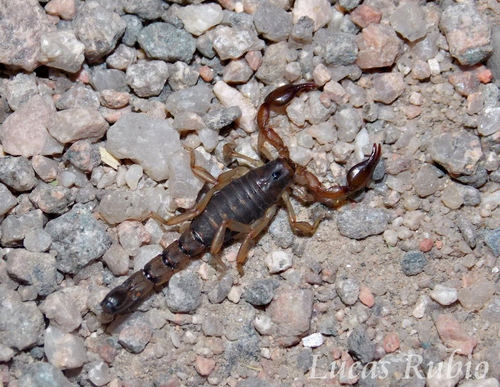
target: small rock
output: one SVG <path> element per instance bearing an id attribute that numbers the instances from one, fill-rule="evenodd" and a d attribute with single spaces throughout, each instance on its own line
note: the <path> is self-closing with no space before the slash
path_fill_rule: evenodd
<path id="1" fill-rule="evenodd" d="M 151 325 L 145 322 L 140 319 L 136 319 L 129 322 L 120 332 L 118 338 L 118 343 L 120 344 L 131 353 L 137 354 L 142 352 L 151 339 L 153 331 L 153 329 Z"/>
<path id="2" fill-rule="evenodd" d="M 30 190 L 35 186 L 37 182 L 34 171 L 30 162 L 24 157 L 0 157 L 0 181 L 2 182 L 16 191 L 26 191 Z"/>
<path id="3" fill-rule="evenodd" d="M 238 90 L 229 86 L 224 81 L 219 81 L 213 86 L 213 91 L 216 96 L 223 105 L 228 108 L 235 106 L 239 108 L 241 112 L 241 117 L 236 120 L 236 124 L 248 133 L 254 132 L 256 130 L 255 117 L 257 113 L 255 108 L 248 98 L 244 97 Z"/>
<path id="4" fill-rule="evenodd" d="M 117 190 L 109 190 L 102 198 L 99 207 L 99 212 L 108 223 L 113 224 L 117 224 L 127 220 L 137 219 L 138 220 L 145 218 L 152 211 L 157 211 L 159 203 L 156 199 L 159 199 L 158 194 L 155 189 L 130 191 L 128 190 L 119 189 Z"/>
<path id="5" fill-rule="evenodd" d="M 30 387 L 47 386 L 71 387 L 72 383 L 66 378 L 62 371 L 50 363 L 44 362 L 38 362 L 27 365 L 23 370 L 23 374 L 19 378 L 18 382 L 20 386 Z"/>
<path id="6" fill-rule="evenodd" d="M 243 294 L 243 297 L 246 301 L 255 306 L 261 306 L 269 304 L 272 300 L 274 296 L 275 285 L 274 281 L 271 277 L 270 279 L 263 279 L 257 280 L 251 283 L 245 290 Z"/>
<path id="7" fill-rule="evenodd" d="M 458 293 L 456 289 L 437 284 L 430 293 L 430 297 L 436 301 L 440 304 L 445 306 L 453 304 L 458 298 Z"/>
<path id="8" fill-rule="evenodd" d="M 396 35 L 393 29 L 389 26 L 381 24 L 371 24 L 363 29 L 361 35 L 358 36 L 358 45 L 359 51 L 356 63 L 361 69 L 367 69 L 384 67 L 388 67 L 392 65 L 396 57 L 399 53 L 403 44 Z"/>
<path id="9" fill-rule="evenodd" d="M 292 21 L 291 23 L 292 16 L 284 10 L 271 2 L 261 2 L 257 8 L 257 10 L 253 16 L 256 29 L 265 38 L 274 42 L 278 42 L 287 39 L 292 29 Z"/>
<path id="10" fill-rule="evenodd" d="M 7 100 L 8 104 L 13 111 L 15 111 L 22 105 L 27 102 L 31 98 L 39 93 L 35 74 L 29 74 L 19 73 L 11 79 L 5 82 L 5 97 Z"/>
<path id="11" fill-rule="evenodd" d="M 90 173 L 96 167 L 100 164 L 101 160 L 100 154 L 99 150 L 97 146 L 92 144 L 89 140 L 80 140 L 73 143 L 69 149 L 65 152 L 65 158 L 78 169 L 86 173 Z"/>
<path id="12" fill-rule="evenodd" d="M 375 299 L 369 287 L 363 284 L 360 285 L 359 300 L 370 309 L 375 303 Z"/>
<path id="13" fill-rule="evenodd" d="M 198 276 L 194 273 L 186 271 L 181 271 L 172 277 L 167 288 L 163 290 L 166 298 L 168 308 L 175 313 L 193 313 L 199 306 L 201 302 L 201 291 Z"/>
<path id="14" fill-rule="evenodd" d="M 169 74 L 167 65 L 164 61 L 152 60 L 144 61 L 146 60 L 142 60 L 129 66 L 126 71 L 126 76 L 127 82 L 139 97 L 150 97 L 159 95 L 165 84 Z"/>
<path id="15" fill-rule="evenodd" d="M 234 283 L 234 277 L 230 273 L 226 273 L 221 279 L 210 291 L 208 294 L 209 301 L 212 303 L 221 303 L 228 295 Z"/>
<path id="16" fill-rule="evenodd" d="M 209 129 L 214 130 L 218 130 L 225 127 L 229 125 L 236 120 L 241 117 L 242 113 L 240 108 L 237 106 L 232 106 L 234 107 L 216 109 L 210 110 L 203 118 L 204 122 Z"/>
<path id="17" fill-rule="evenodd" d="M 428 262 L 427 258 L 425 256 L 422 252 L 418 251 L 412 251 L 405 254 L 401 262 L 402 270 L 405 275 L 410 276 L 416 275 L 421 273 L 424 269 Z"/>
<path id="18" fill-rule="evenodd" d="M 238 58 L 242 56 L 247 52 L 252 51 L 260 51 L 264 46 L 264 42 L 258 38 L 257 33 L 252 29 L 246 28 L 244 27 L 236 28 L 220 25 L 218 25 L 213 31 L 212 39 L 213 47 L 221 60 L 232 59 Z"/>
<path id="19" fill-rule="evenodd" d="M 335 289 L 342 302 L 347 305 L 351 305 L 355 304 L 358 299 L 360 291 L 360 287 L 359 283 L 355 279 L 349 278 L 349 279 L 337 281 L 336 286 L 335 284 Z"/>
<path id="20" fill-rule="evenodd" d="M 267 335 L 271 334 L 272 325 L 272 321 L 270 317 L 265 314 L 261 314 L 257 316 L 256 316 L 253 322 L 253 324 L 256 330 L 262 335 Z"/>
<path id="21" fill-rule="evenodd" d="M 97 361 L 89 364 L 88 375 L 89 380 L 95 385 L 99 387 L 108 384 L 111 380 L 111 376 L 109 372 L 109 367 L 105 362 L 101 361 Z"/>
<path id="22" fill-rule="evenodd" d="M 90 88 L 82 85 L 79 83 L 70 88 L 62 94 L 56 102 L 56 106 L 58 110 L 65 110 L 71 108 L 81 107 L 85 107 L 97 110 L 100 106 L 98 93 Z M 122 75 L 124 73 L 118 72 Z M 97 73 L 96 71 L 94 75 Z"/>
<path id="23" fill-rule="evenodd" d="M 118 276 L 127 274 L 129 269 L 129 255 L 119 244 L 113 243 L 103 256 L 103 260 L 113 274 Z"/>
<path id="24" fill-rule="evenodd" d="M 372 235 L 379 235 L 387 229 L 389 220 L 389 214 L 384 210 L 380 209 L 376 209 L 362 205 L 358 205 L 353 209 L 348 209 L 341 212 L 337 219 L 337 224 L 340 234 L 352 239 L 362 239 Z"/>
<path id="25" fill-rule="evenodd" d="M 51 322 L 51 325 L 57 327 L 63 332 L 71 332 L 78 328 L 82 322 L 82 318 L 78 309 L 74 303 L 74 301 L 71 297 L 60 291 L 58 291 L 49 295 L 40 305 L 40 309 Z"/>
<path id="26" fill-rule="evenodd" d="M 291 255 L 284 251 L 274 251 L 266 256 L 265 261 L 270 273 L 273 274 L 285 271 L 292 266 L 293 261 Z"/>
<path id="27" fill-rule="evenodd" d="M 85 46 L 80 41 L 76 39 L 75 33 L 71 30 L 60 30 L 52 32 L 47 32 L 41 36 L 39 61 L 49 67 L 61 69 L 70 73 L 75 73 L 80 70 L 84 60 L 84 54 Z"/>
<path id="28" fill-rule="evenodd" d="M 211 28 L 219 24 L 223 18 L 223 12 L 221 6 L 217 4 L 201 4 L 197 5 L 189 5 L 177 8 L 175 12 L 176 16 L 183 21 L 184 29 L 195 36 L 199 36 L 201 35 Z"/>
<path id="29" fill-rule="evenodd" d="M 492 52 L 491 39 L 491 26 L 485 22 L 473 4 L 467 4 L 457 4 L 448 6 L 444 11 L 440 19 L 440 25 L 446 36 L 450 48 L 450 52 L 452 56 L 458 59 L 461 64 L 470 66 L 481 62 Z"/>
<path id="30" fill-rule="evenodd" d="M 58 112 L 54 115 L 48 124 L 47 128 L 50 134 L 60 142 L 65 144 L 84 139 L 88 139 L 93 142 L 99 140 L 106 132 L 109 126 L 102 116 L 94 109 L 80 107 L 82 108 L 72 108 Z"/>
<path id="31" fill-rule="evenodd" d="M 435 167 L 428 164 L 424 164 L 419 170 L 416 175 L 414 186 L 415 191 L 419 197 L 425 197 L 429 196 L 433 194 L 438 190 L 439 186 L 439 182 L 438 175 L 436 171 Z"/>
<path id="32" fill-rule="evenodd" d="M 481 316 L 487 321 L 491 323 L 495 323 L 500 317 L 500 296 L 493 296 L 488 304 L 483 308 L 481 312 Z"/>
<path id="33" fill-rule="evenodd" d="M 362 28 L 366 27 L 372 23 L 378 24 L 381 20 L 382 14 L 380 11 L 372 6 L 366 4 L 362 4 L 355 8 L 350 14 L 352 22 Z"/>
<path id="34" fill-rule="evenodd" d="M 127 46 L 124 44 L 120 44 L 114 51 L 112 55 L 109 55 L 106 59 L 106 63 L 110 69 L 115 69 L 125 71 L 130 66 L 137 60 L 137 52 L 134 48 Z M 108 88 L 104 90 L 109 90 Z"/>
<path id="35" fill-rule="evenodd" d="M 55 15 L 60 17 L 64 20 L 71 20 L 75 17 L 76 13 L 76 5 L 74 0 L 51 0 L 46 4 L 45 9 L 48 14 Z"/>
<path id="36" fill-rule="evenodd" d="M 474 348 L 477 344 L 477 340 L 473 337 L 467 334 L 456 319 L 451 314 L 440 314 L 435 321 L 436 328 L 440 337 L 444 343 L 444 344 L 453 349 L 456 349 L 458 354 L 467 356 L 472 354 Z"/>
<path id="37" fill-rule="evenodd" d="M 317 347 L 321 346 L 325 341 L 325 339 L 321 333 L 314 333 L 310 335 L 305 337 L 301 340 L 304 347 L 316 348 Z"/>
<path id="38" fill-rule="evenodd" d="M 394 331 L 386 334 L 383 340 L 383 346 L 386 353 L 391 353 L 395 351 L 399 348 L 400 344 L 400 340 L 399 336 L 396 331 L 395 333 Z"/>
<path id="39" fill-rule="evenodd" d="M 31 230 L 39 230 L 43 228 L 43 225 L 46 220 L 41 210 L 37 209 L 20 215 L 10 215 L 4 219 L 0 226 L 1 236 L 1 242 L 3 246 L 12 246 L 17 244 L 24 239 L 27 232 Z"/>
<path id="40" fill-rule="evenodd" d="M 288 51 L 288 46 L 286 42 L 282 41 L 271 45 L 266 49 L 262 64 L 254 75 L 265 84 L 271 84 L 279 80 L 284 79 L 284 76 L 287 63 L 286 59 L 286 55 Z"/>
<path id="41" fill-rule="evenodd" d="M 122 37 L 122 42 L 129 47 L 133 47 L 137 41 L 137 38 L 140 32 L 143 28 L 143 26 L 140 18 L 135 15 L 130 14 L 122 15 L 122 19 L 126 25 L 126 29 L 124 34 Z"/>
<path id="42" fill-rule="evenodd" d="M 45 213 L 52 214 L 62 214 L 68 211 L 70 206 L 74 203 L 74 196 L 71 190 L 62 186 L 55 186 L 50 184 L 40 183 L 29 195 L 30 200 L 40 209 Z"/>
<path id="43" fill-rule="evenodd" d="M 314 23 L 314 31 L 316 31 L 328 23 L 332 19 L 331 4 L 326 0 L 298 0 L 294 3 L 293 12 L 292 10 L 293 23 L 295 24 L 303 17 L 307 17 L 311 19 Z"/>
<path id="44" fill-rule="evenodd" d="M 130 89 L 126 81 L 126 76 L 124 72 L 116 69 L 94 68 L 91 74 L 90 82 L 94 89 L 98 92 L 105 90 L 113 90 L 121 92 L 129 92 Z M 98 98 L 98 94 L 96 97 Z"/>
<path id="45" fill-rule="evenodd" d="M 16 198 L 5 185 L 0 183 L 0 216 L 1 216 L 5 214 L 10 210 L 17 205 L 17 200 Z"/>
<path id="46" fill-rule="evenodd" d="M 58 368 L 63 370 L 68 369 L 72 369 L 81 367 L 87 359 L 87 353 L 85 347 L 84 341 L 81 337 L 68 333 L 63 332 L 54 326 L 50 326 L 45 330 L 44 341 L 44 350 L 48 361 Z"/>
<path id="47" fill-rule="evenodd" d="M 221 318 L 215 316 L 211 316 L 209 315 L 204 318 L 202 322 L 202 326 L 201 326 L 203 333 L 207 336 L 213 336 L 220 337 L 223 335 L 224 331 L 224 324 Z"/>
<path id="48" fill-rule="evenodd" d="M 375 344 L 369 339 L 367 335 L 366 330 L 362 325 L 357 325 L 354 329 L 349 336 L 347 346 L 348 344 L 349 352 L 351 353 L 358 359 L 363 363 L 368 363 L 374 359 L 375 351 Z"/>
<path id="49" fill-rule="evenodd" d="M 206 358 L 201 356 L 197 356 L 195 362 L 195 368 L 198 373 L 202 376 L 206 377 L 209 376 L 215 367 L 215 360 Z"/>
<path id="50" fill-rule="evenodd" d="M 495 292 L 496 288 L 493 283 L 484 279 L 482 279 L 477 282 L 471 286 L 461 289 L 458 293 L 458 299 L 461 305 L 466 309 L 470 311 L 477 311 L 483 308 L 486 303 L 488 302 Z"/>
<path id="51" fill-rule="evenodd" d="M 405 3 L 396 8 L 396 9 L 391 15 L 389 19 L 391 26 L 401 35 L 410 42 L 413 42 L 424 37 L 426 34 L 426 24 L 424 18 L 424 13 L 421 7 L 413 3 Z"/>
<path id="52" fill-rule="evenodd" d="M 379 101 L 386 104 L 390 104 L 398 97 L 403 93 L 406 87 L 402 73 L 383 73 L 381 74 L 375 74 L 373 78 L 373 98 L 375 101 Z"/>
<path id="53" fill-rule="evenodd" d="M 163 60 L 167 62 L 183 61 L 189 64 L 196 49 L 196 44 L 194 39 L 187 31 L 177 28 L 170 23 L 156 22 L 149 25 L 142 29 L 138 36 L 137 40 L 139 44 L 149 58 Z"/>
<path id="54" fill-rule="evenodd" d="M 454 210 L 460 208 L 464 202 L 463 197 L 457 185 L 458 184 L 451 183 L 446 186 L 442 193 L 441 200 L 445 206 L 449 208 Z"/>

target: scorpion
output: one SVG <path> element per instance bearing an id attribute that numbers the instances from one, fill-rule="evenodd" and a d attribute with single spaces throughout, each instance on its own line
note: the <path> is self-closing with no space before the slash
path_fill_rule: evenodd
<path id="1" fill-rule="evenodd" d="M 191 166 L 196 176 L 215 184 L 193 208 L 164 222 L 170 226 L 191 220 L 190 225 L 184 230 L 179 238 L 164 249 L 162 253 L 152 259 L 140 270 L 131 275 L 125 282 L 111 290 L 100 304 L 104 312 L 111 315 L 129 312 L 147 297 L 153 288 L 168 282 L 173 275 L 187 266 L 190 260 L 209 250 L 215 258 L 224 243 L 241 234 L 244 238 L 237 255 L 236 261 L 239 272 L 243 274 L 243 267 L 252 241 L 269 223 L 275 213 L 278 202 L 281 198 L 285 203 L 291 228 L 296 233 L 313 234 L 322 218 L 317 218 L 313 224 L 302 221 L 298 221 L 290 202 L 290 195 L 288 188 L 295 182 L 306 188 L 315 200 L 326 204 L 330 204 L 366 187 L 381 156 L 381 144 L 374 144 L 370 156 L 365 160 L 353 166 L 348 172 L 346 178 L 347 184 L 341 186 L 325 187 L 314 174 L 308 171 L 305 166 L 297 165 L 290 157 L 289 150 L 275 130 L 268 125 L 272 108 L 285 107 L 299 92 L 313 90 L 318 87 L 314 82 L 307 83 L 287 85 L 277 88 L 266 97 L 257 112 L 258 136 L 258 150 L 269 161 L 253 169 L 239 167 L 223 173 L 216 179 L 200 167 L 194 167 L 194 155 L 191 151 Z M 266 143 L 274 148 L 278 156 L 274 159 L 266 147 Z M 231 154 L 248 159 L 248 157 L 234 152 Z"/>

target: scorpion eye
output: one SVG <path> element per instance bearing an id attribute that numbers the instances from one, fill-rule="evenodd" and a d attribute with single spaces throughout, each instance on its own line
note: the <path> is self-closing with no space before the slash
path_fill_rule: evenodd
<path id="1" fill-rule="evenodd" d="M 277 171 L 276 171 L 271 174 L 273 175 L 271 175 L 274 180 L 278 180 L 281 175 L 281 173 Z"/>

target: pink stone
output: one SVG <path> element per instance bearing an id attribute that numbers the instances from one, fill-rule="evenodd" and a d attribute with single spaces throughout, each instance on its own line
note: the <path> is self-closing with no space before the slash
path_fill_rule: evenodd
<path id="1" fill-rule="evenodd" d="M 379 23 L 383 14 L 380 11 L 373 7 L 368 5 L 363 4 L 359 6 L 350 14 L 352 22 L 362 28 L 366 27 L 372 23 Z"/>
<path id="2" fill-rule="evenodd" d="M 214 76 L 214 70 L 207 66 L 201 66 L 198 70 L 201 78 L 205 81 L 207 82 L 211 82 L 213 80 Z"/>
<path id="3" fill-rule="evenodd" d="M 363 29 L 362 34 L 358 36 L 357 42 L 359 51 L 356 63 L 361 69 L 367 69 L 385 67 L 391 66 L 402 47 L 402 42 L 397 36 L 393 28 L 387 25 L 371 24 L 369 26 Z"/>
<path id="4" fill-rule="evenodd" d="M 399 348 L 400 344 L 400 342 L 399 335 L 395 332 L 391 332 L 387 333 L 383 340 L 383 346 L 386 353 L 391 353 L 395 351 Z"/>
<path id="5" fill-rule="evenodd" d="M 458 354 L 465 355 L 467 356 L 472 354 L 473 350 L 477 344 L 477 339 L 467 334 L 458 321 L 450 314 L 441 314 L 435 321 L 435 323 L 438 333 L 444 344 L 453 349 L 456 349 Z"/>
<path id="6" fill-rule="evenodd" d="M 198 373 L 203 376 L 208 376 L 212 372 L 215 367 L 215 360 L 211 359 L 208 359 L 201 356 L 197 356 L 195 362 L 195 368 Z"/>
<path id="7" fill-rule="evenodd" d="M 423 252 L 427 252 L 431 250 L 433 246 L 434 243 L 432 239 L 429 238 L 425 238 L 419 242 L 419 250 Z"/>
<path id="8" fill-rule="evenodd" d="M 404 80 L 402 73 L 380 73 L 374 75 L 373 80 L 373 97 L 374 101 L 382 102 L 386 104 L 390 104 L 404 92 L 406 86 Z"/>
<path id="9" fill-rule="evenodd" d="M 469 95 L 477 91 L 479 85 L 479 81 L 474 73 L 470 71 L 455 73 L 449 76 L 448 80 L 454 87 L 457 92 L 463 96 L 467 97 Z"/>
<path id="10" fill-rule="evenodd" d="M 256 71 L 261 65 L 262 63 L 262 55 L 261 51 L 250 51 L 245 54 L 245 59 L 252 70 Z"/>
<path id="11" fill-rule="evenodd" d="M 360 288 L 359 299 L 363 304 L 370 308 L 374 305 L 375 301 L 374 297 L 371 291 L 366 285 L 362 284 L 361 284 Z"/>
<path id="12" fill-rule="evenodd" d="M 60 17 L 65 20 L 71 20 L 75 17 L 76 13 L 76 7 L 75 0 L 51 0 L 46 4 L 45 9 L 48 14 L 55 15 Z"/>

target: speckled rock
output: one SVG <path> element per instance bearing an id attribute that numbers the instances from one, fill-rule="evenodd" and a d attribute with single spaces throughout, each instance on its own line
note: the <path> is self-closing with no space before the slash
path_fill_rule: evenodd
<path id="1" fill-rule="evenodd" d="M 399 53 L 402 46 L 401 42 L 392 28 L 389 26 L 381 24 L 370 24 L 369 26 L 363 29 L 357 40 L 359 51 L 356 63 L 361 69 L 367 69 L 385 67 L 391 66 Z"/>
<path id="2" fill-rule="evenodd" d="M 187 32 L 168 23 L 157 22 L 153 23 L 142 29 L 137 38 L 139 44 L 144 50 L 149 58 L 164 60 L 168 62 L 173 62 L 179 60 L 186 62 L 190 62 L 196 48 L 196 44 L 194 38 Z"/>
<path id="3" fill-rule="evenodd" d="M 0 284 L 0 340 L 5 346 L 21 350 L 31 347 L 37 342 L 44 328 L 43 316 L 34 302 L 22 302 L 19 295 L 16 291 L 11 290 L 4 284 Z"/>
<path id="4" fill-rule="evenodd" d="M 40 309 L 50 321 L 52 325 L 58 327 L 63 332 L 71 332 L 78 328 L 82 322 L 82 318 L 78 309 L 71 297 L 60 291 L 58 291 L 49 295 L 40 305 Z"/>
<path id="5" fill-rule="evenodd" d="M 55 186 L 50 184 L 40 183 L 29 195 L 30 200 L 37 205 L 37 207 L 45 213 L 54 214 L 61 214 L 67 212 L 72 204 L 74 204 L 74 196 L 71 190 L 62 186 Z"/>
<path id="6" fill-rule="evenodd" d="M 47 223 L 45 230 L 52 238 L 52 247 L 57 253 L 57 269 L 65 273 L 75 273 L 87 264 L 93 260 L 101 257 L 111 244 L 111 240 L 105 230 L 103 225 L 90 214 L 81 210 L 73 209 L 71 211 Z"/>
<path id="7" fill-rule="evenodd" d="M 367 363 L 373 360 L 375 355 L 375 345 L 368 337 L 366 332 L 366 328 L 362 325 L 357 325 L 351 333 L 348 338 L 348 347 L 350 352 L 358 359 L 363 363 Z"/>
<path id="8" fill-rule="evenodd" d="M 417 251 L 413 251 L 405 254 L 401 262 L 401 266 L 404 274 L 408 276 L 411 276 L 419 274 L 423 271 L 428 262 L 427 257 L 421 252 Z"/>
<path id="9" fill-rule="evenodd" d="M 42 229 L 44 224 L 47 220 L 42 211 L 38 209 L 19 215 L 10 215 L 5 218 L 1 224 L 0 228 L 1 232 L 1 241 L 3 246 L 11 246 L 19 244 L 25 236 L 28 231 L 33 230 Z"/>
<path id="10" fill-rule="evenodd" d="M 274 296 L 274 291 L 276 287 L 275 281 L 271 278 L 266 279 L 262 279 L 254 281 L 246 288 L 243 294 L 243 297 L 246 301 L 255 306 L 261 306 L 266 305 L 271 302 Z"/>
<path id="11" fill-rule="evenodd" d="M 276 5 L 270 2 L 264 2 L 260 3 L 254 16 L 254 22 L 257 30 L 263 37 L 272 41 L 277 42 L 287 39 L 292 27 L 292 15 Z"/>
<path id="12" fill-rule="evenodd" d="M 7 271 L 12 278 L 25 285 L 33 285 L 39 295 L 43 296 L 47 296 L 54 292 L 57 287 L 57 282 L 56 277 L 57 273 L 56 268 L 56 260 L 52 255 L 44 253 L 38 253 L 27 251 L 23 249 L 12 249 L 7 255 Z"/>
<path id="13" fill-rule="evenodd" d="M 356 239 L 363 239 L 369 236 L 380 234 L 387 229 L 389 220 L 390 220 L 389 215 L 385 210 L 379 209 L 374 209 L 363 205 L 359 205 L 352 209 L 346 209 L 340 213 L 337 219 L 337 225 L 341 234 L 349 238 Z"/>
<path id="14" fill-rule="evenodd" d="M 46 33 L 41 36 L 40 49 L 38 60 L 49 67 L 60 69 L 72 73 L 77 72 L 81 67 L 84 60 L 84 52 L 85 46 L 77 40 L 73 31 L 71 30 L 60 30 L 58 31 Z"/>
<path id="15" fill-rule="evenodd" d="M 0 181 L 2 182 L 16 191 L 29 191 L 36 185 L 37 181 L 34 171 L 31 164 L 27 158 L 23 157 L 2 157 L 0 160 Z"/>
<path id="16" fill-rule="evenodd" d="M 44 341 L 44 350 L 48 361 L 59 369 L 72 369 L 81 367 L 87 359 L 87 352 L 85 348 L 84 340 L 80 337 L 72 334 L 63 332 L 54 326 L 50 326 L 45 330 Z"/>
<path id="17" fill-rule="evenodd" d="M 29 365 L 23 369 L 23 373 L 19 379 L 18 382 L 20 386 L 29 387 L 54 386 L 67 387 L 71 387 L 72 383 L 66 378 L 62 371 L 50 363 L 42 362 L 37 362 Z"/>
<path id="18" fill-rule="evenodd" d="M 167 64 L 162 61 L 139 61 L 138 63 L 130 65 L 127 69 L 126 76 L 127 74 L 127 82 L 139 97 L 147 97 L 159 95 L 164 86 L 169 74 Z"/>
<path id="19" fill-rule="evenodd" d="M 261 50 L 264 46 L 264 42 L 258 38 L 257 34 L 254 30 L 247 28 L 235 28 L 219 25 L 213 31 L 213 36 L 212 40 L 214 49 L 222 60 L 240 57 L 249 51 L 256 51 Z"/>
<path id="20" fill-rule="evenodd" d="M 83 107 L 76 108 L 72 108 L 62 111 L 56 113 L 49 122 L 47 128 L 50 134 L 61 143 L 70 143 L 79 140 L 86 139 L 95 142 L 104 136 L 110 125 L 104 119 L 99 112 L 92 109 Z"/>
<path id="21" fill-rule="evenodd" d="M 162 291 L 164 292 L 166 299 L 168 308 L 173 312 L 178 313 L 192 313 L 200 306 L 201 300 L 201 290 L 199 280 L 197 274 L 189 271 L 183 271 L 174 275 L 170 281 L 168 287 Z"/>

